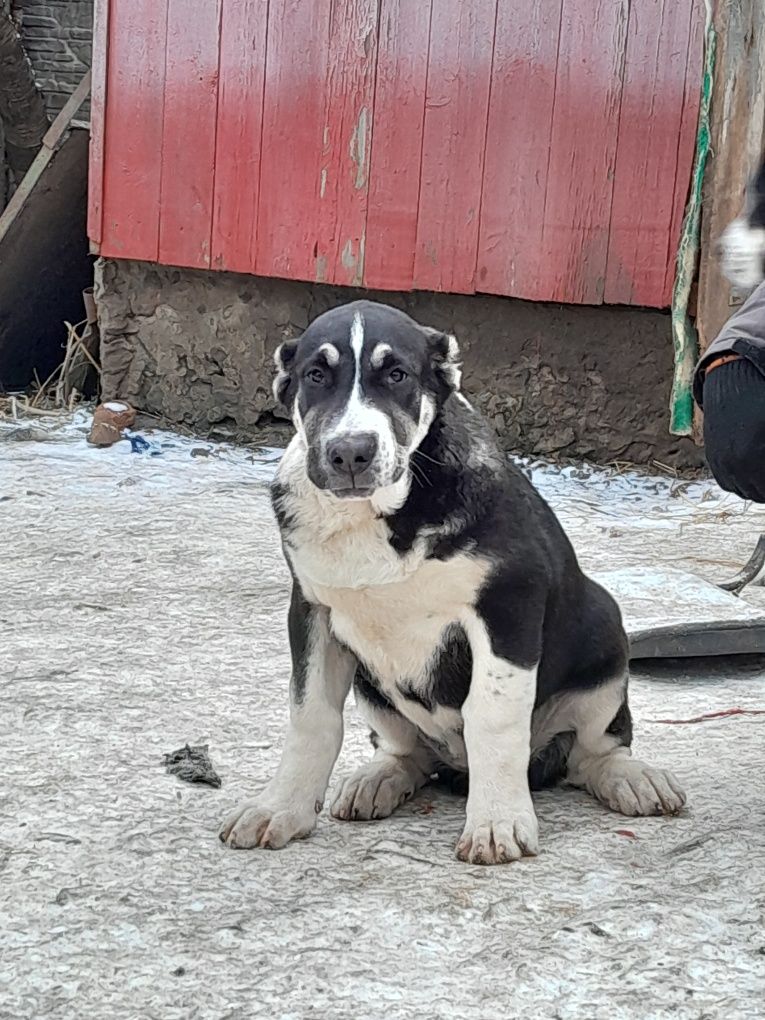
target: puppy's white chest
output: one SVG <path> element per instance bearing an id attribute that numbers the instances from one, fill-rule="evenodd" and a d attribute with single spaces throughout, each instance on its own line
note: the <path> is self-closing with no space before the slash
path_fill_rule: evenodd
<path id="1" fill-rule="evenodd" d="M 298 581 L 306 597 L 330 608 L 332 627 L 338 639 L 351 648 L 385 686 L 394 688 L 400 679 L 419 684 L 428 679 L 430 662 L 442 643 L 446 627 L 463 619 L 466 609 L 473 604 L 488 570 L 486 562 L 462 554 L 445 561 L 426 558 L 429 543 L 424 536 L 416 539 L 411 550 L 402 555 L 391 546 L 389 525 L 366 503 L 345 503 L 327 498 L 309 486 L 299 484 L 299 449 L 290 447 L 280 470 L 285 483 L 292 478 L 294 487 L 288 507 L 291 523 L 285 537 L 286 550 Z"/>
<path id="2" fill-rule="evenodd" d="M 295 536 L 297 540 L 289 545 L 290 557 L 299 579 L 307 591 L 334 588 L 356 590 L 402 582 L 416 572 L 425 557 L 419 548 L 402 557 L 390 545 L 388 528 L 383 519 L 371 518 L 348 529 L 334 530 L 316 528 L 305 534 Z"/>
<path id="3" fill-rule="evenodd" d="M 435 654 L 442 645 L 446 628 L 464 618 L 466 608 L 471 605 L 485 574 L 485 565 L 466 557 L 456 557 L 450 561 L 422 560 L 412 572 L 393 580 L 359 588 L 315 586 L 314 596 L 330 608 L 332 628 L 339 639 L 356 653 L 383 685 L 390 698 L 398 703 L 397 684 L 403 680 L 423 689 L 430 679 L 430 669 Z"/>

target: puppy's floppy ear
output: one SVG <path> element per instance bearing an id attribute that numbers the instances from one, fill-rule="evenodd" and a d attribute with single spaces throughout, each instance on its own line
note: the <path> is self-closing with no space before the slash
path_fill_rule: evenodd
<path id="1" fill-rule="evenodd" d="M 459 360 L 459 347 L 455 336 L 429 327 L 423 327 L 426 334 L 431 363 L 438 379 L 448 392 L 459 392 L 461 384 L 461 366 Z"/>
<path id="2" fill-rule="evenodd" d="M 291 368 L 294 361 L 298 346 L 298 340 L 289 340 L 282 343 L 276 350 L 274 356 L 277 372 L 272 388 L 275 400 L 291 413 L 292 395 L 292 375 Z"/>

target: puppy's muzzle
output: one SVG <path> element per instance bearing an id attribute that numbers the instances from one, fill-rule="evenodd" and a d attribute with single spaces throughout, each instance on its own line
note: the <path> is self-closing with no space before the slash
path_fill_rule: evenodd
<path id="1" fill-rule="evenodd" d="M 379 445 L 377 436 L 372 433 L 356 433 L 335 437 L 328 442 L 325 451 L 329 488 L 338 495 L 351 497 L 365 495 L 376 486 L 376 463 Z"/>

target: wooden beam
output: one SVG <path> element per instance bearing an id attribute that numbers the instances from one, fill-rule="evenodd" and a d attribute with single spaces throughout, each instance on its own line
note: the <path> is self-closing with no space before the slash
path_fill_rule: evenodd
<path id="1" fill-rule="evenodd" d="M 108 59 L 109 0 L 94 0 L 94 15 L 91 84 L 89 171 L 88 234 L 91 246 L 99 249 L 102 234 L 105 131 L 106 90 Z"/>
<path id="2" fill-rule="evenodd" d="M 756 168 L 762 152 L 765 126 L 765 4 L 760 0 L 718 0 L 715 6 L 714 25 L 717 38 L 716 60 L 711 107 L 711 147 L 703 191 L 700 258 L 696 324 L 702 352 L 712 342 L 743 296 L 732 293 L 731 285 L 721 274 L 714 245 L 728 224 L 742 212 L 746 184 Z"/>
<path id="3" fill-rule="evenodd" d="M 91 72 L 88 71 L 57 116 L 44 136 L 41 147 L 30 167 L 0 217 L 0 243 L 32 192 L 53 156 L 62 137 L 69 127 L 71 122 L 90 92 Z"/>

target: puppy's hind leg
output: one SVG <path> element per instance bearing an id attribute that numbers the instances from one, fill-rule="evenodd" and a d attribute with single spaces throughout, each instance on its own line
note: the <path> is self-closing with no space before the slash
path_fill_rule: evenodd
<path id="1" fill-rule="evenodd" d="M 368 820 L 385 818 L 428 782 L 435 765 L 433 753 L 420 741 L 417 729 L 396 710 L 394 706 L 361 675 L 357 674 L 355 689 L 358 708 L 370 726 L 375 753 L 370 761 L 356 770 L 341 783 L 330 809 L 332 816 L 342 820 Z"/>
<path id="2" fill-rule="evenodd" d="M 632 721 L 627 699 L 627 676 L 623 675 L 590 690 L 578 692 L 573 696 L 572 724 L 576 736 L 569 756 L 567 780 L 570 784 L 584 789 L 612 809 L 625 815 L 636 816 L 678 813 L 686 802 L 685 794 L 675 778 L 670 772 L 650 766 L 631 757 Z"/>

